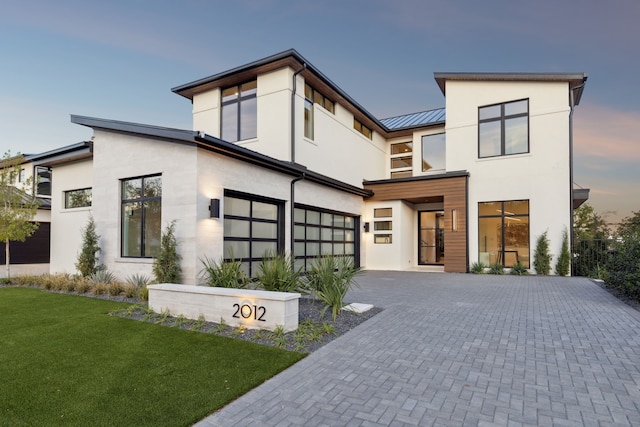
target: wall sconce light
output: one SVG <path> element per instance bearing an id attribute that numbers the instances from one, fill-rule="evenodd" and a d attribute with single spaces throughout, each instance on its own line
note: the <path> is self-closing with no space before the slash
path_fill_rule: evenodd
<path id="1" fill-rule="evenodd" d="M 367 233 L 370 231 L 370 224 L 369 222 L 365 222 L 364 225 L 364 232 Z"/>
<path id="2" fill-rule="evenodd" d="M 458 229 L 458 220 L 457 209 L 452 209 L 452 229 L 453 231 L 457 231 Z"/>
<path id="3" fill-rule="evenodd" d="M 220 199 L 212 199 L 211 198 L 209 207 L 210 213 L 210 218 L 219 218 L 220 216 Z"/>

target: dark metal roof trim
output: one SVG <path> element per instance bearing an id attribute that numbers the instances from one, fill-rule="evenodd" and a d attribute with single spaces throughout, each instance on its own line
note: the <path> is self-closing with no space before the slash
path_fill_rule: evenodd
<path id="1" fill-rule="evenodd" d="M 586 202 L 589 198 L 590 189 L 576 188 L 574 188 L 572 192 L 572 200 L 573 208 L 576 209 Z"/>
<path id="2" fill-rule="evenodd" d="M 542 72 L 536 73 L 519 72 L 511 73 L 483 72 L 435 72 L 434 77 L 443 94 L 446 96 L 446 90 L 445 83 L 447 80 L 468 81 L 529 81 L 552 82 L 569 82 L 569 91 L 574 91 L 574 105 L 578 105 L 585 85 L 588 77 L 587 73 L 546 73 Z"/>
<path id="3" fill-rule="evenodd" d="M 44 162 L 56 161 L 77 156 L 83 154 L 90 154 L 92 150 L 92 143 L 89 141 L 86 141 L 62 147 L 39 154 L 25 155 L 23 157 L 23 163 L 29 163 L 40 164 Z"/>
<path id="4" fill-rule="evenodd" d="M 370 181 L 363 181 L 363 185 L 374 185 L 390 183 L 420 181 L 441 179 L 459 177 L 467 177 L 470 175 L 468 171 L 452 171 L 439 174 L 425 175 L 409 177 L 401 178 L 396 178 L 380 180 Z"/>
<path id="5" fill-rule="evenodd" d="M 97 129 L 160 139 L 175 143 L 185 143 L 274 171 L 293 176 L 299 176 L 305 173 L 306 179 L 316 183 L 364 197 L 370 196 L 371 192 L 308 170 L 305 166 L 295 163 L 282 161 L 246 148 L 197 131 L 184 130 L 127 122 L 72 115 L 70 120 L 74 123 Z"/>

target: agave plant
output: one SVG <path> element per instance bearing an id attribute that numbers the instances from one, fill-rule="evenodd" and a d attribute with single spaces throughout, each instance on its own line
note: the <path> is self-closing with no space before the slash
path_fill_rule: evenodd
<path id="1" fill-rule="evenodd" d="M 321 300 L 326 305 L 321 315 L 322 317 L 330 307 L 333 320 L 335 320 L 343 305 L 343 299 L 352 286 L 357 285 L 354 278 L 361 273 L 361 269 L 355 266 L 351 258 L 327 255 L 316 259 L 311 263 L 311 268 L 306 277 L 306 286 L 311 295 Z"/>

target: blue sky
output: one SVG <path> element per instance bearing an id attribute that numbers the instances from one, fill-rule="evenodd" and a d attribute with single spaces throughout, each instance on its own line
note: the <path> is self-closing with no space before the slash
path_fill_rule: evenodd
<path id="1" fill-rule="evenodd" d="M 587 88 L 574 116 L 575 182 L 591 191 L 591 205 L 613 222 L 640 209 L 640 54 L 640 3 L 636 0 L 540 0 L 530 3 L 507 0 L 335 0 L 252 0 L 228 1 L 202 0 L 165 1 L 125 0 L 96 1 L 62 0 L 2 1 L 0 22 L 0 150 L 34 154 L 91 138 L 91 130 L 69 123 L 70 113 L 187 129 L 191 127 L 191 106 L 188 100 L 172 93 L 169 89 L 291 48 L 295 49 L 378 118 L 444 107 L 444 99 L 433 78 L 434 71 L 554 72 L 588 72 Z"/>

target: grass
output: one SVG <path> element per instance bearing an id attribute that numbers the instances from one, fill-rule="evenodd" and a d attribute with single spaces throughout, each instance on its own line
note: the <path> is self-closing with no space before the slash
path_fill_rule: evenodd
<path id="1" fill-rule="evenodd" d="M 69 426 L 104 426 L 119 425 L 156 426 L 160 425 L 185 426 L 193 424 L 302 358 L 301 354 L 218 336 L 156 325 L 108 315 L 110 311 L 128 308 L 128 304 L 70 295 L 48 293 L 37 289 L 0 288 L 0 297 L 0 426 L 62 425 Z"/>

